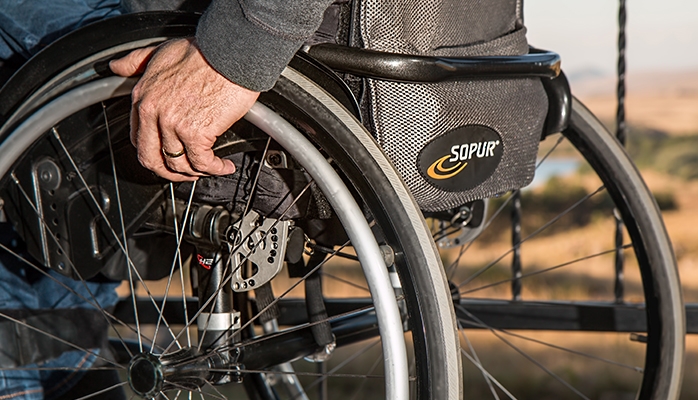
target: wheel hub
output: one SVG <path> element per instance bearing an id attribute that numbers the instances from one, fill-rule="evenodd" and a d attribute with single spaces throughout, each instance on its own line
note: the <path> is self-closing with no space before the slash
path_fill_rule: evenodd
<path id="1" fill-rule="evenodd" d="M 155 398 L 161 392 L 174 389 L 200 390 L 206 383 L 220 384 L 238 381 L 240 365 L 232 362 L 227 355 L 215 352 L 209 353 L 203 353 L 194 348 L 184 348 L 175 352 L 160 356 L 149 353 L 138 353 L 131 359 L 128 369 L 128 381 L 131 388 L 137 395 L 145 399 Z M 224 374 L 221 370 L 229 371 Z"/>
<path id="2" fill-rule="evenodd" d="M 132 390 L 141 397 L 146 398 L 152 398 L 162 391 L 164 381 L 163 366 L 159 359 L 151 354 L 141 353 L 135 355 L 129 364 L 128 373 L 128 381 Z"/>

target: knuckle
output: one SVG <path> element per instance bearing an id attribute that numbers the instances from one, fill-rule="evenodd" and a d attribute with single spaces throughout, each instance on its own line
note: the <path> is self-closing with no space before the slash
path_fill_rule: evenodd
<path id="1" fill-rule="evenodd" d="M 138 155 L 138 159 L 141 165 L 146 168 L 150 170 L 155 170 L 157 167 L 157 163 L 153 162 L 153 160 L 140 153 Z"/>
<path id="2" fill-rule="evenodd" d="M 155 106 L 152 102 L 148 101 L 142 100 L 136 104 L 136 108 L 138 113 L 141 118 L 145 117 L 149 117 L 155 115 L 156 109 L 155 110 Z"/>

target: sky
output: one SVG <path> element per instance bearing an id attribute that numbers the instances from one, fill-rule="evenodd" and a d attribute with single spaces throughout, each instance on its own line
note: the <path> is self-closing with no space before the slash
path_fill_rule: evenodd
<path id="1" fill-rule="evenodd" d="M 553 50 L 562 56 L 562 66 L 568 75 L 593 71 L 606 74 L 614 74 L 616 69 L 618 0 L 524 0 L 524 16 L 530 44 L 536 47 Z M 698 0 L 627 0 L 627 24 L 626 28 L 627 42 L 627 69 L 636 71 L 677 70 L 698 69 Z"/>

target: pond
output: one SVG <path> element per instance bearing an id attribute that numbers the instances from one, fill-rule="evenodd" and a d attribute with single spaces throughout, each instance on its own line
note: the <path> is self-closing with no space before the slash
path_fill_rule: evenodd
<path id="1" fill-rule="evenodd" d="M 526 188 L 531 189 L 543 185 L 551 178 L 555 176 L 562 176 L 572 174 L 579 169 L 581 162 L 579 159 L 568 157 L 564 158 L 547 158 L 536 170 L 534 179 L 531 184 Z"/>

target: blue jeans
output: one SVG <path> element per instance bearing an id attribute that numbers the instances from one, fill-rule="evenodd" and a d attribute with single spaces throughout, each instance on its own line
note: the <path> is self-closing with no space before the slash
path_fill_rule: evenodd
<path id="1" fill-rule="evenodd" d="M 57 38 L 88 23 L 122 14 L 120 0 L 53 0 L 45 2 L 41 0 L 7 0 L 0 3 L 0 60 L 7 60 L 13 58 L 22 58 L 26 60 Z"/>
<path id="2" fill-rule="evenodd" d="M 92 295 L 103 309 L 117 304 L 118 298 L 115 290 L 119 283 L 99 283 L 89 282 L 83 283 L 63 276 L 53 271 L 48 272 L 54 279 L 38 274 L 34 268 L 27 265 L 8 254 L 4 254 L 0 262 L 0 310 L 20 310 L 73 309 L 77 307 L 94 308 L 83 299 L 92 301 Z M 0 370 L 0 399 L 33 399 L 54 398 L 61 395 L 83 377 L 85 371 L 48 371 L 43 368 L 67 367 L 89 368 L 97 359 L 94 354 L 99 354 L 100 349 L 89 349 L 93 354 L 82 351 L 69 351 L 41 365 L 42 370 L 31 370 L 32 364 L 17 370 Z M 67 287 L 79 294 L 82 298 L 66 289 Z M 45 340 L 55 340 L 47 336 Z M 10 267 L 2 263 L 11 263 Z"/>
<path id="3" fill-rule="evenodd" d="M 48 2 L 37 0 L 9 0 L 0 2 L 0 66 L 5 60 L 25 61 L 55 39 L 68 32 L 91 22 L 123 14 L 119 0 L 52 0 Z M 45 275 L 36 277 L 36 271 L 0 249 L 0 310 L 25 309 L 41 310 L 52 309 L 69 309 L 77 307 L 93 307 Z M 8 371 L 0 370 L 0 399 L 23 399 L 30 400 L 59 397 L 83 377 L 85 371 L 49 371 L 44 369 L 55 367 L 70 367 L 89 368 L 97 361 L 96 355 L 77 350 L 66 352 L 42 365 L 42 370 L 31 370 L 31 365 L 22 370 Z M 90 283 L 86 284 L 102 308 L 113 306 L 118 300 L 115 290 L 118 283 Z M 83 284 L 50 271 L 52 276 L 87 299 L 93 299 Z M 1 224 L 0 229 L 10 230 L 9 224 Z M 99 353 L 99 349 L 89 349 L 94 353 Z M 29 280 L 29 274 L 35 277 Z"/>

